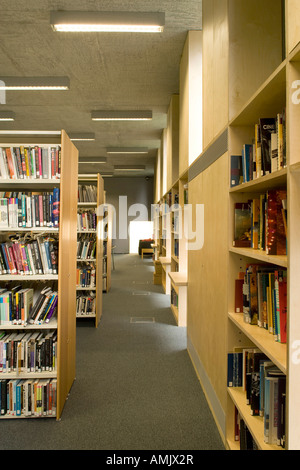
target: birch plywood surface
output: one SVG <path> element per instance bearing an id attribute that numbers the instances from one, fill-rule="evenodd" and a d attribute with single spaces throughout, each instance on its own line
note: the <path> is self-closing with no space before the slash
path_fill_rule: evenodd
<path id="1" fill-rule="evenodd" d="M 195 204 L 204 204 L 204 244 L 201 250 L 188 252 L 188 318 L 187 331 L 201 362 L 223 408 L 226 409 L 226 352 L 227 302 L 228 237 L 228 157 L 227 152 L 205 171 L 189 183 L 189 201 L 195 208 Z M 193 229 L 195 230 L 195 220 Z"/>

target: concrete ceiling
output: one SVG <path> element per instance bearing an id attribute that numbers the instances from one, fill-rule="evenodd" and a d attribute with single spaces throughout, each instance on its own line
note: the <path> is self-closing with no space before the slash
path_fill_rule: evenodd
<path id="1" fill-rule="evenodd" d="M 166 116 L 171 96 L 179 92 L 179 64 L 188 30 L 199 30 L 202 26 L 202 0 L 196 0 L 41 0 L 0 0 L 0 76 L 68 76 L 70 80 L 70 90 L 56 92 L 6 91 L 5 103 L 0 105 L 0 111 L 10 110 L 15 112 L 16 118 L 13 123 L 0 123 L 0 129 L 37 130 L 57 130 L 64 129 L 69 133 L 95 133 L 95 142 L 75 143 L 81 157 L 90 156 L 107 157 L 107 165 L 80 165 L 79 173 L 109 172 L 113 165 L 147 165 L 143 175 L 153 175 L 155 159 L 160 142 L 162 129 L 166 127 Z M 113 11 L 165 11 L 165 28 L 163 33 L 155 34 L 120 33 L 59 33 L 52 30 L 50 23 L 50 10 Z M 153 121 L 127 122 L 95 122 L 91 120 L 91 110 L 153 110 Z M 106 147 L 149 147 L 148 155 L 126 156 L 122 155 L 111 157 L 106 154 Z"/>

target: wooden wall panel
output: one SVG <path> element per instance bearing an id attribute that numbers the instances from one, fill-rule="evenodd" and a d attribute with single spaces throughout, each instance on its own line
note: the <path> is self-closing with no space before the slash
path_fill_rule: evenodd
<path id="1" fill-rule="evenodd" d="M 65 401 L 75 378 L 76 365 L 75 361 L 76 355 L 76 265 L 77 239 L 77 206 L 78 184 L 78 150 L 70 140 L 65 132 L 62 131 L 61 149 L 62 147 L 61 165 L 60 208 L 59 254 L 59 259 L 58 270 L 59 274 L 58 289 L 59 293 L 58 308 L 58 332 L 59 336 L 58 365 L 57 417 L 60 417 Z"/>
<path id="2" fill-rule="evenodd" d="M 189 203 L 193 205 L 194 212 L 196 204 L 204 204 L 204 244 L 201 250 L 188 252 L 188 315 L 187 334 L 223 409 L 226 410 L 226 345 L 227 303 L 228 235 L 228 154 L 226 153 L 207 169 L 189 183 Z M 208 397 L 209 401 L 213 401 L 212 397 Z M 194 221 L 194 231 L 196 226 Z"/>
<path id="3" fill-rule="evenodd" d="M 227 18 L 228 0 L 203 0 L 203 102 L 203 148 L 207 147 L 210 143 L 226 126 L 228 122 L 228 25 Z"/>

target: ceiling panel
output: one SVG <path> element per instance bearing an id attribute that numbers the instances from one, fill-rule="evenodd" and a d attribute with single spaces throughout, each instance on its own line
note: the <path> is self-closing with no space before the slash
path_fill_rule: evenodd
<path id="1" fill-rule="evenodd" d="M 179 67 L 181 55 L 188 30 L 200 30 L 202 25 L 201 0 L 130 1 L 60 0 L 0 0 L 0 76 L 68 76 L 70 80 L 70 90 L 57 92 L 6 92 L 5 103 L 0 104 L 0 110 L 13 110 L 17 116 L 14 123 L 1 123 L 1 129 L 20 129 L 55 130 L 64 129 L 68 132 L 94 132 L 96 137 L 95 142 L 85 143 L 75 142 L 81 156 L 106 156 L 106 147 L 149 147 L 149 155 L 108 157 L 107 168 L 115 164 L 134 163 L 147 165 L 145 175 L 152 175 L 162 129 L 166 127 L 168 106 L 172 95 L 179 92 Z M 115 11 L 165 11 L 165 28 L 163 33 L 155 34 L 120 33 L 59 33 L 52 30 L 50 20 L 50 10 Z M 98 109 L 148 109 L 153 111 L 153 121 L 131 122 L 92 122 L 90 112 Z M 79 167 L 81 172 L 91 172 L 91 165 Z M 93 172 L 103 168 L 92 165 Z"/>

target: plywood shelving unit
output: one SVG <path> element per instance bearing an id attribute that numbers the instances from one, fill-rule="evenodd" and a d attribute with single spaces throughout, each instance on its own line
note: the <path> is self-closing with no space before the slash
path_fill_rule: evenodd
<path id="1" fill-rule="evenodd" d="M 47 334 L 55 331 L 57 336 L 57 353 L 55 367 L 52 371 L 47 370 L 40 372 L 33 371 L 29 372 L 18 367 L 15 371 L 7 372 L 1 372 L 1 379 L 10 380 L 14 382 L 21 380 L 38 380 L 39 386 L 45 379 L 44 386 L 47 381 L 57 384 L 55 397 L 56 405 L 55 413 L 44 412 L 32 413 L 29 417 L 55 417 L 60 419 L 65 403 L 75 378 L 76 338 L 76 243 L 77 183 L 78 151 L 68 137 L 65 131 L 61 131 L 61 135 L 56 138 L 50 137 L 40 138 L 29 137 L 23 138 L 2 137 L 0 147 L 4 148 L 9 147 L 54 147 L 59 146 L 61 150 L 60 157 L 60 177 L 52 179 L 0 179 L 0 186 L 2 191 L 25 192 L 32 191 L 42 194 L 59 187 L 60 198 L 59 205 L 59 230 L 45 226 L 43 231 L 35 227 L 27 227 L 21 230 L 13 228 L 8 230 L 1 230 L 1 241 L 5 241 L 9 235 L 24 237 L 31 240 L 38 234 L 58 238 L 58 264 L 57 275 L 52 274 L 20 275 L 0 275 L 0 285 L 10 290 L 12 286 L 20 283 L 23 289 L 32 288 L 38 290 L 39 288 L 49 286 L 58 293 L 58 299 L 55 316 L 46 324 L 28 324 L 24 326 L 19 324 L 0 324 L 0 330 L 9 332 L 25 334 L 43 331 Z M 20 414 L 10 413 L 2 415 L 0 419 L 26 417 L 19 407 Z M 49 410 L 53 406 L 44 400 L 43 405 L 47 404 Z M 23 386 L 25 382 L 19 382 Z"/>
<path id="2" fill-rule="evenodd" d="M 299 311 L 300 291 L 298 286 L 300 263 L 299 233 L 300 225 L 300 142 L 299 135 L 300 115 L 299 98 L 300 60 L 300 38 L 299 1 L 265 1 L 251 0 L 247 2 L 203 0 L 203 152 L 189 170 L 189 204 L 205 204 L 205 232 L 203 248 L 188 253 L 188 350 L 205 392 L 220 432 L 228 449 L 240 449 L 240 444 L 236 439 L 236 409 L 245 423 L 257 448 L 264 450 L 283 449 L 280 445 L 268 443 L 264 435 L 264 416 L 252 416 L 244 389 L 227 386 L 227 354 L 238 348 L 258 348 L 286 376 L 285 437 L 285 449 L 300 449 L 300 403 L 299 394 L 300 380 L 297 343 L 300 333 Z M 287 343 L 281 343 L 264 328 L 244 322 L 243 314 L 235 311 L 235 282 L 248 264 L 265 264 L 271 269 L 286 269 L 288 298 L 287 311 Z M 234 246 L 234 215 L 235 203 L 249 201 L 271 189 L 287 189 L 287 254 L 270 255 L 263 249 L 246 248 Z M 255 136 L 255 126 L 261 118 L 275 117 L 285 109 L 286 120 L 286 161 L 284 167 L 231 188 L 231 155 L 241 155 L 243 144 L 252 144 Z"/>
<path id="3" fill-rule="evenodd" d="M 95 187 L 93 201 L 78 201 L 78 211 L 92 211 L 95 215 L 95 226 L 93 230 L 78 230 L 78 243 L 82 240 L 86 239 L 88 233 L 88 240 L 94 244 L 93 256 L 85 256 L 78 253 L 77 264 L 77 269 L 95 269 L 95 281 L 91 287 L 77 285 L 76 291 L 77 295 L 77 310 L 76 317 L 82 319 L 88 319 L 93 318 L 95 321 L 95 327 L 98 327 L 102 314 L 102 295 L 103 273 L 103 242 L 102 235 L 103 217 L 101 213 L 98 209 L 104 203 L 104 186 L 103 179 L 99 173 L 94 175 L 79 175 L 78 180 L 78 184 L 85 187 L 90 186 Z M 92 302 L 92 307 L 87 308 L 87 302 Z M 82 297 L 85 300 L 82 302 Z"/>

